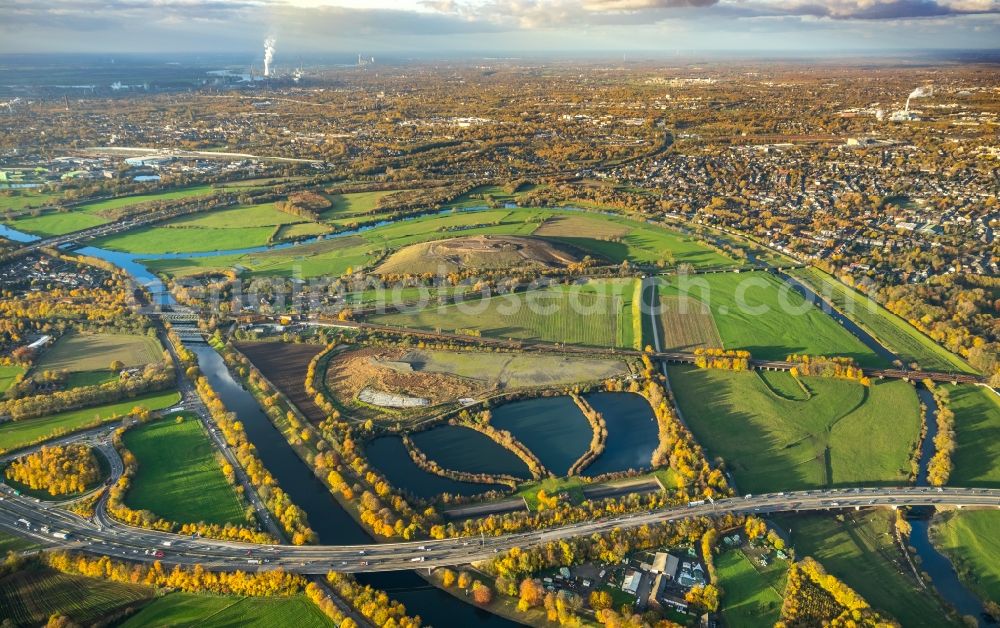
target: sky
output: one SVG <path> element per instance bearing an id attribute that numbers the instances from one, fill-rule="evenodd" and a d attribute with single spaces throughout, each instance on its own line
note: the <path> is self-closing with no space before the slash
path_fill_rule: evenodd
<path id="1" fill-rule="evenodd" d="M 593 56 L 630 54 L 641 58 L 705 52 L 770 52 L 808 56 L 884 51 L 1000 48 L 1000 0 L 0 0 L 0 53 L 231 53 L 262 56 L 262 42 L 267 36 L 276 39 L 276 63 L 283 54 L 354 54 L 441 58 L 464 55 L 541 56 Z"/>

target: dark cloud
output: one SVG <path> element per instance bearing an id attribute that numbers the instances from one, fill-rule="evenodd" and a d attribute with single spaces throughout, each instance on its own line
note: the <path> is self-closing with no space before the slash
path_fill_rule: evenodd
<path id="1" fill-rule="evenodd" d="M 763 15 L 770 11 L 776 15 L 788 15 L 807 16 L 840 20 L 891 20 L 954 16 L 975 14 L 1000 13 L 1000 4 L 992 0 L 953 1 L 943 0 L 832 0 L 824 2 L 816 2 L 809 0 L 797 0 L 785 1 L 777 0 L 772 2 L 761 3 L 759 9 Z"/>

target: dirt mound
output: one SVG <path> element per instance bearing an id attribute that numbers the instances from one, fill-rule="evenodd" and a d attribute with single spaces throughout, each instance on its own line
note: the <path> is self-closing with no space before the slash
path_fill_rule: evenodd
<path id="1" fill-rule="evenodd" d="M 404 248 L 389 256 L 375 271 L 380 274 L 415 274 L 459 271 L 464 270 L 497 270 L 528 267 L 541 268 L 560 268 L 578 262 L 582 259 L 567 248 L 542 239 L 515 236 L 477 235 L 415 244 Z"/>
<path id="2" fill-rule="evenodd" d="M 332 359 L 327 372 L 327 386 L 342 404 L 352 405 L 353 400 L 361 398 L 364 391 L 368 394 L 379 393 L 424 399 L 433 404 L 454 400 L 461 397 L 474 396 L 488 388 L 480 382 L 442 373 L 426 373 L 414 371 L 405 359 L 406 351 L 402 349 L 378 348 L 363 348 L 339 354 Z"/>

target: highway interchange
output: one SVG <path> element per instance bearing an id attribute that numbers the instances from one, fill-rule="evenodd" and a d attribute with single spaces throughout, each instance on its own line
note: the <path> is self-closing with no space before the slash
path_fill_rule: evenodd
<path id="1" fill-rule="evenodd" d="M 301 574 L 322 574 L 329 571 L 354 572 L 390 571 L 463 564 L 489 558 L 502 551 L 613 530 L 694 517 L 734 514 L 763 514 L 783 512 L 913 506 L 1000 508 L 1000 489 L 905 487 L 865 487 L 776 493 L 729 498 L 607 518 L 544 530 L 482 538 L 464 538 L 361 545 L 313 545 L 305 546 L 248 544 L 190 537 L 131 527 L 113 520 L 99 507 L 93 520 L 67 512 L 55 504 L 15 494 L 9 486 L 0 486 L 0 530 L 52 545 L 115 558 L 151 563 L 161 551 L 164 564 L 200 565 L 211 570 L 252 570 L 280 568 Z M 55 533 L 68 533 L 68 539 L 55 538 Z"/>

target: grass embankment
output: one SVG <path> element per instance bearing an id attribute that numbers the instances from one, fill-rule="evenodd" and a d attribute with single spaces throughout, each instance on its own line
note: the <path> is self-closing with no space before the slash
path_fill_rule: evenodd
<path id="1" fill-rule="evenodd" d="M 584 285 L 559 286 L 461 304 L 427 308 L 416 312 L 396 313 L 374 316 L 371 321 L 384 324 L 450 332 L 462 330 L 480 330 L 484 336 L 599 346 L 635 347 L 636 343 L 634 318 L 637 314 L 632 302 L 635 292 L 632 279 L 626 280 L 592 281 Z"/>
<path id="2" fill-rule="evenodd" d="M 894 539 L 894 512 L 886 510 L 878 510 L 865 513 L 849 513 L 842 522 L 829 515 L 783 516 L 778 520 L 783 528 L 792 530 L 791 539 L 798 558 L 810 556 L 819 561 L 827 571 L 854 589 L 876 609 L 892 616 L 904 626 L 949 625 L 945 610 L 929 592 L 919 587 L 906 566 Z"/>
<path id="3" fill-rule="evenodd" d="M 154 595 L 152 588 L 137 585 L 114 583 L 103 580 L 65 574 L 39 567 L 30 567 L 18 571 L 0 580 L 0 617 L 9 618 L 15 626 L 44 626 L 52 614 L 59 613 L 68 617 L 77 625 L 89 625 L 111 613 L 132 605 L 138 605 Z"/>
<path id="4" fill-rule="evenodd" d="M 670 367 L 669 375 L 679 406 L 697 441 L 707 449 L 709 457 L 722 456 L 741 491 L 751 493 L 824 487 L 906 483 L 910 473 L 909 458 L 920 434 L 919 402 L 912 385 L 901 381 L 879 381 L 869 389 L 851 381 L 819 378 L 802 379 L 813 395 L 806 401 L 790 400 L 771 391 L 757 373 L 699 369 L 679 366 Z"/>
<path id="5" fill-rule="evenodd" d="M 287 597 L 237 597 L 193 594 L 176 592 L 156 599 L 122 624 L 120 628 L 179 627 L 248 627 L 269 628 L 273 626 L 294 626 L 298 628 L 327 628 L 334 625 L 314 604 L 302 595 Z"/>
<path id="6" fill-rule="evenodd" d="M 141 396 L 116 403 L 62 413 L 40 418 L 6 423 L 0 426 L 0 453 L 35 444 L 54 437 L 95 426 L 124 416 L 135 407 L 142 407 L 152 411 L 166 408 L 178 402 L 180 398 L 179 393 L 172 391 L 165 391 Z"/>
<path id="7" fill-rule="evenodd" d="M 968 385 L 948 386 L 950 402 L 949 407 L 955 414 L 955 428 L 957 448 L 952 457 L 953 467 L 948 483 L 955 486 L 978 487 L 991 487 L 1000 486 L 1000 398 L 988 388 Z"/>
<path id="8" fill-rule="evenodd" d="M 32 540 L 25 538 L 8 534 L 4 532 L 0 532 L 0 556 L 6 556 L 8 552 L 16 552 L 27 551 L 41 548 L 43 546 L 38 544 Z"/>
<path id="9" fill-rule="evenodd" d="M 734 628 L 761 628 L 773 626 L 779 620 L 788 565 L 787 561 L 776 560 L 765 567 L 757 568 L 739 548 L 723 552 L 715 560 L 721 586 L 724 591 L 722 602 L 722 613 L 727 627 Z"/>
<path id="10" fill-rule="evenodd" d="M 673 334 L 688 340 L 688 326 L 702 331 L 696 339 L 704 342 L 712 338 L 706 315 L 697 305 L 706 304 L 724 349 L 745 349 L 758 359 L 784 360 L 788 354 L 803 354 L 852 357 L 862 366 L 885 366 L 885 362 L 859 340 L 817 307 L 808 304 L 802 296 L 789 285 L 768 272 L 756 271 L 741 273 L 724 273 L 662 279 L 658 290 L 661 297 L 671 304 L 670 298 L 681 298 L 688 307 L 688 313 L 683 315 L 666 314 L 665 331 L 669 339 Z M 687 318 L 698 319 L 689 325 Z"/>
<path id="11" fill-rule="evenodd" d="M 4 366 L 0 365 L 0 395 L 1 397 L 13 383 L 16 378 L 24 373 L 25 371 L 24 367 L 18 365 Z"/>
<path id="12" fill-rule="evenodd" d="M 44 352 L 37 365 L 37 370 L 64 370 L 72 372 L 97 371 L 108 369 L 111 362 L 120 361 L 126 367 L 134 367 L 163 360 L 162 348 L 156 338 L 139 335 L 75 333 L 69 333 L 60 338 L 55 345 Z"/>
<path id="13" fill-rule="evenodd" d="M 246 523 L 243 501 L 225 478 L 215 456 L 215 451 L 203 427 L 194 415 L 187 414 L 181 423 L 170 417 L 129 430 L 125 433 L 123 441 L 125 447 L 134 454 L 138 462 L 138 468 L 125 499 L 126 504 L 135 510 L 148 510 L 170 521 L 183 522 L 203 522 L 211 524 Z"/>
<path id="14" fill-rule="evenodd" d="M 788 273 L 811 287 L 820 295 L 860 325 L 906 363 L 917 362 L 926 370 L 951 372 L 955 371 L 971 373 L 977 372 L 961 359 L 938 344 L 900 317 L 890 312 L 873 300 L 842 283 L 819 269 L 811 268 L 795 269 Z"/>
<path id="15" fill-rule="evenodd" d="M 933 542 L 936 547 L 948 556 L 961 580 L 975 592 L 982 600 L 1000 600 L 1000 536 L 997 532 L 1000 527 L 1000 513 L 993 511 L 967 511 L 948 513 L 937 519 L 931 529 Z"/>
<path id="16" fill-rule="evenodd" d="M 9 211 L 19 211 L 32 208 L 43 207 L 59 200 L 62 196 L 62 192 L 50 192 L 40 191 L 36 188 L 20 188 L 16 189 L 3 189 L 0 193 L 0 214 Z"/>

